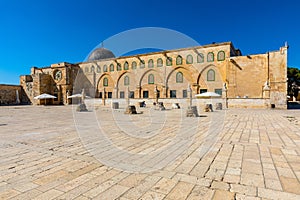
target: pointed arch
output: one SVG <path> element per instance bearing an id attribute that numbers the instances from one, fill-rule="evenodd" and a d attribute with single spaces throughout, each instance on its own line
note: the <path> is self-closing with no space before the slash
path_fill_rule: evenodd
<path id="1" fill-rule="evenodd" d="M 178 55 L 176 58 L 176 65 L 182 65 L 182 56 Z"/>

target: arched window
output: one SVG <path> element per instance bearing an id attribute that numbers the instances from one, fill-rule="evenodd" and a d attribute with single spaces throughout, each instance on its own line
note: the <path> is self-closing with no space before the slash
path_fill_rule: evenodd
<path id="1" fill-rule="evenodd" d="M 207 55 L 207 62 L 213 62 L 214 60 L 214 53 L 213 52 L 209 52 Z"/>
<path id="2" fill-rule="evenodd" d="M 207 81 L 215 81 L 215 71 L 213 69 L 209 69 L 211 70 L 208 70 L 207 75 Z"/>
<path id="3" fill-rule="evenodd" d="M 172 58 L 171 57 L 167 57 L 166 61 L 166 65 L 169 66 L 173 65 L 172 64 Z"/>
<path id="4" fill-rule="evenodd" d="M 85 67 L 85 73 L 88 73 L 89 72 L 89 68 L 87 67 Z"/>
<path id="5" fill-rule="evenodd" d="M 225 52 L 223 51 L 219 51 L 217 55 L 217 59 L 218 61 L 222 61 L 225 60 Z"/>
<path id="6" fill-rule="evenodd" d="M 110 64 L 110 72 L 114 71 L 114 65 L 112 64 Z"/>
<path id="7" fill-rule="evenodd" d="M 197 63 L 203 63 L 204 61 L 204 55 L 201 53 L 200 52 L 197 56 Z"/>
<path id="8" fill-rule="evenodd" d="M 148 84 L 154 84 L 154 75 L 153 74 L 149 74 L 148 79 Z"/>
<path id="9" fill-rule="evenodd" d="M 176 65 L 182 65 L 182 58 L 179 54 L 176 59 Z"/>
<path id="10" fill-rule="evenodd" d="M 100 66 L 97 66 L 97 73 L 100 73 L 101 71 L 101 70 Z"/>
<path id="11" fill-rule="evenodd" d="M 193 62 L 193 56 L 191 55 L 187 55 L 186 60 L 186 64 L 192 64 Z"/>
<path id="12" fill-rule="evenodd" d="M 95 72 L 95 67 L 93 65 L 91 68 L 91 72 Z"/>
<path id="13" fill-rule="evenodd" d="M 103 80 L 103 86 L 108 86 L 108 78 L 105 77 Z"/>
<path id="14" fill-rule="evenodd" d="M 121 64 L 119 63 L 117 63 L 117 71 L 121 71 L 122 69 Z"/>
<path id="15" fill-rule="evenodd" d="M 124 78 L 124 85 L 127 86 L 130 84 L 129 79 L 128 75 L 127 77 L 126 75 Z"/>
<path id="16" fill-rule="evenodd" d="M 153 68 L 154 66 L 153 60 L 151 58 L 148 62 L 148 68 Z"/>
<path id="17" fill-rule="evenodd" d="M 157 67 L 162 67 L 163 65 L 163 61 L 160 57 L 157 61 Z"/>
<path id="18" fill-rule="evenodd" d="M 176 77 L 176 83 L 183 83 L 183 73 L 181 72 L 177 72 Z"/>
<path id="19" fill-rule="evenodd" d="M 108 71 L 107 66 L 108 65 L 104 65 L 103 68 L 103 72 L 107 72 Z"/>
<path id="20" fill-rule="evenodd" d="M 137 68 L 137 64 L 134 60 L 132 63 L 132 68 L 133 70 Z"/>
<path id="21" fill-rule="evenodd" d="M 128 70 L 129 69 L 129 65 L 127 61 L 124 63 L 124 70 Z"/>
<path id="22" fill-rule="evenodd" d="M 142 60 L 140 62 L 140 68 L 145 68 L 145 62 L 146 61 Z"/>

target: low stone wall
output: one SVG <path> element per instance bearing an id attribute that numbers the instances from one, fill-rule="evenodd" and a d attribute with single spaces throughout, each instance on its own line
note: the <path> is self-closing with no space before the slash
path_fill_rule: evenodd
<path id="1" fill-rule="evenodd" d="M 272 108 L 271 104 L 270 99 L 248 98 L 231 98 L 233 99 L 228 99 L 228 108 Z M 222 108 L 226 108 L 224 99 L 216 98 L 212 98 L 214 99 L 193 99 L 193 105 L 198 107 L 202 111 L 206 104 L 212 104 L 214 108 L 215 107 L 217 103 L 222 103 Z M 168 109 L 168 108 L 172 108 L 172 104 L 175 103 L 179 103 L 180 107 L 185 108 L 188 106 L 188 100 L 186 99 L 159 99 L 159 102 L 163 102 L 164 106 Z M 139 106 L 139 102 L 145 101 L 147 107 L 152 106 L 155 101 L 154 99 L 130 99 L 130 104 L 132 105 Z M 118 102 L 120 107 L 121 108 L 125 108 L 127 105 L 126 99 L 106 99 L 106 104 L 107 106 L 111 106 L 112 102 Z M 98 99 L 97 98 L 93 99 L 86 99 L 86 104 L 89 106 L 101 106 L 102 104 L 102 99 Z M 275 105 L 275 108 L 286 109 L 286 107 L 283 107 Z"/>
<path id="2" fill-rule="evenodd" d="M 260 99 L 242 98 L 236 98 L 234 99 L 228 99 L 228 107 L 231 108 L 271 108 L 270 100 L 268 99 Z"/>
<path id="3" fill-rule="evenodd" d="M 0 105 L 9 105 L 26 104 L 30 104 L 30 101 L 20 85 L 12 85 L 0 84 Z M 19 97 L 19 101 L 17 101 L 17 92 L 15 91 L 18 91 Z"/>

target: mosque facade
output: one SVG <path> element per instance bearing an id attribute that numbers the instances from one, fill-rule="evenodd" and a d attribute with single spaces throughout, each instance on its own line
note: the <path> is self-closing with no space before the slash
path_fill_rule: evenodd
<path id="1" fill-rule="evenodd" d="M 109 50 L 102 47 L 94 50 L 89 56 L 86 62 L 72 64 L 64 62 L 41 68 L 32 67 L 30 75 L 20 76 L 20 83 L 26 94 L 33 104 L 41 104 L 40 100 L 35 100 L 34 96 L 44 93 L 52 94 L 58 98 L 47 102 L 53 104 L 69 104 L 71 100 L 66 97 L 70 95 L 80 93 L 83 89 L 88 96 L 97 99 L 122 99 L 128 96 L 132 99 L 141 100 L 145 99 L 150 100 L 155 98 L 155 88 L 159 90 L 159 98 L 168 101 L 176 99 L 186 99 L 188 95 L 187 86 L 192 88 L 193 98 L 197 94 L 208 92 L 214 92 L 221 95 L 222 99 L 231 107 L 269 107 L 286 108 L 287 84 L 287 46 L 282 47 L 278 50 L 260 54 L 242 56 L 241 50 L 235 48 L 231 42 L 225 42 L 193 47 L 127 56 L 117 57 Z"/>

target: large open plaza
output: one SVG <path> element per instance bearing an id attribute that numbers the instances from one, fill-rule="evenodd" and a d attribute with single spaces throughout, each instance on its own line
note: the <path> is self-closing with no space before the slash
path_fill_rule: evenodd
<path id="1" fill-rule="evenodd" d="M 181 199 L 300 199 L 300 112 L 295 110 L 259 109 L 225 109 L 205 113 L 199 109 L 200 117 L 185 117 L 185 109 L 171 109 L 167 107 L 165 111 L 156 110 L 150 106 L 143 108 L 137 107 L 137 115 L 124 115 L 124 108 L 112 110 L 109 106 L 88 107 L 89 112 L 76 112 L 74 106 L 0 106 L 0 199 L 118 199 L 122 200 L 129 199 Z"/>

